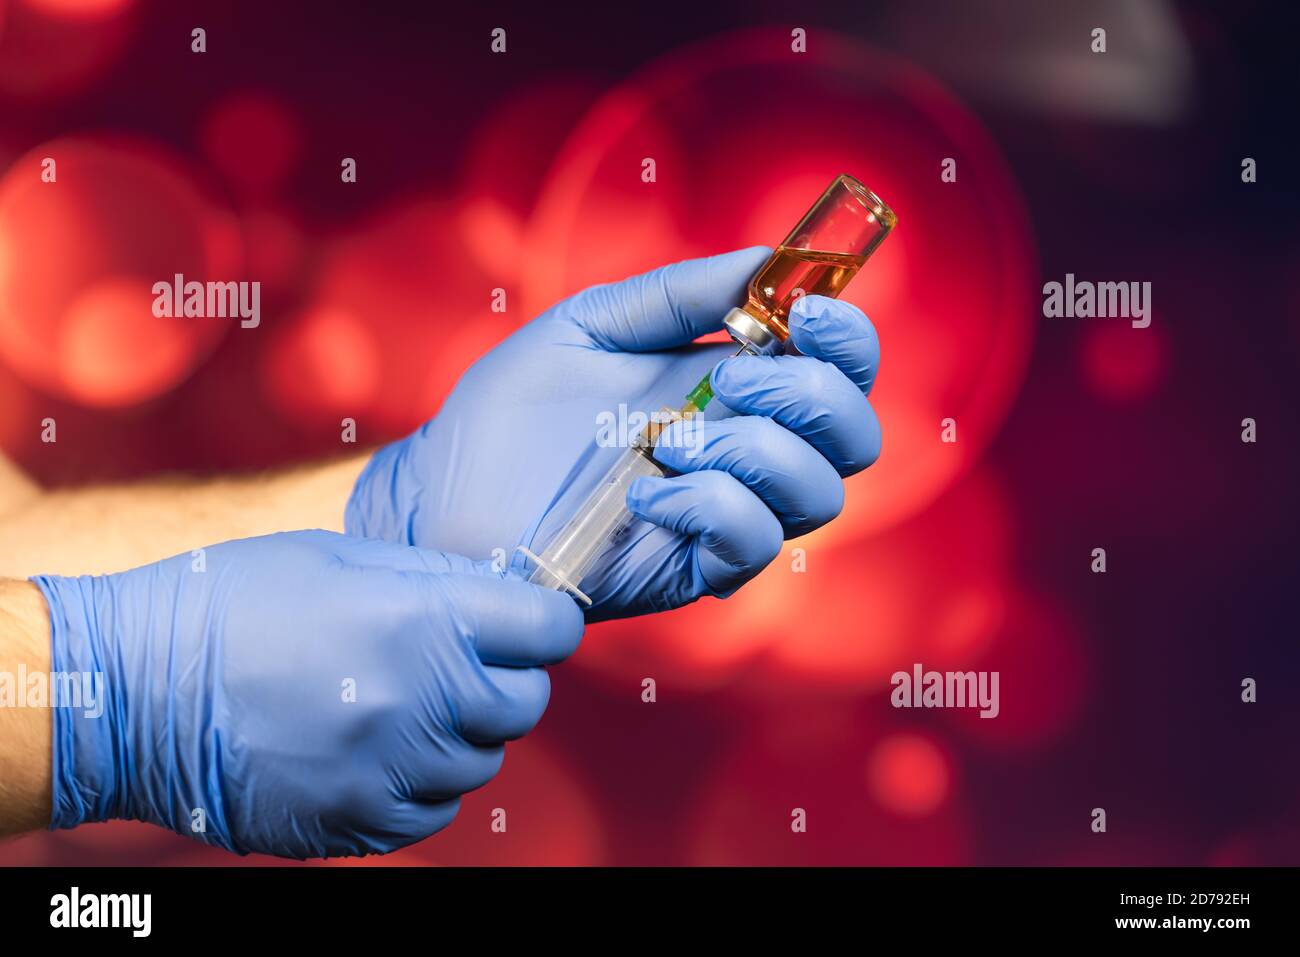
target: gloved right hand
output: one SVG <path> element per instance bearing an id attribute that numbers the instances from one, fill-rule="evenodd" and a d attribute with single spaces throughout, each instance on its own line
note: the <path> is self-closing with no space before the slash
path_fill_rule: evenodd
<path id="1" fill-rule="evenodd" d="M 53 829 L 117 818 L 148 821 L 239 853 L 258 852 L 298 858 L 387 852 L 427 837 L 454 819 L 461 794 L 485 784 L 501 767 L 504 741 L 521 736 L 538 722 L 549 698 L 549 680 L 542 666 L 570 655 L 581 637 L 582 616 L 569 596 L 513 580 L 460 556 L 306 530 L 226 543 L 120 574 L 84 578 L 36 577 L 52 614 L 52 673 L 101 672 L 102 715 L 88 708 L 53 708 Z"/>
<path id="2" fill-rule="evenodd" d="M 580 586 L 595 603 L 587 612 L 589 622 L 678 608 L 705 595 L 725 597 L 751 579 L 779 554 L 784 540 L 805 534 L 835 518 L 845 500 L 842 478 L 870 466 L 881 452 L 881 427 L 868 399 L 880 362 L 879 339 L 867 316 L 849 303 L 809 294 L 798 299 L 789 314 L 790 338 L 799 355 L 725 358 L 736 351 L 733 343 L 695 343 L 701 335 L 720 330 L 727 309 L 744 301 L 746 285 L 772 251 L 756 247 L 713 257 L 676 263 L 617 283 L 594 286 L 557 304 L 510 336 L 467 370 L 435 418 L 406 438 L 377 451 L 356 481 L 344 518 L 349 533 L 479 556 L 512 552 L 519 543 L 541 553 L 621 453 L 601 440 L 602 423 L 678 404 L 709 370 L 715 397 L 697 431 L 673 426 L 655 450 L 656 461 L 681 475 L 636 480 L 625 502 L 637 520 L 598 560 Z M 635 428 L 615 443 L 625 447 Z"/>

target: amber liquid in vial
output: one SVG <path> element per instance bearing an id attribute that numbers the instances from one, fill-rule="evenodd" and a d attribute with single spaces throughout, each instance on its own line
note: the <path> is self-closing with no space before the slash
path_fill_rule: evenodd
<path id="1" fill-rule="evenodd" d="M 743 308 L 766 323 L 782 341 L 789 337 L 787 315 L 798 296 L 811 294 L 836 298 L 866 261 L 866 256 L 843 254 L 780 246 L 751 282 L 748 289 L 748 301 Z"/>

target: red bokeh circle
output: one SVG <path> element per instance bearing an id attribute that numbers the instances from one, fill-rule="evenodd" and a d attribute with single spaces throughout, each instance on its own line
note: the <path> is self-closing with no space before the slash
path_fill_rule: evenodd
<path id="1" fill-rule="evenodd" d="M 133 26 L 135 0 L 24 0 L 9 5 L 6 11 L 0 2 L 0 94 L 24 98 L 42 98 L 66 94 L 81 88 L 104 70 L 125 48 Z"/>
<path id="2" fill-rule="evenodd" d="M 913 733 L 897 733 L 886 738 L 877 745 L 868 759 L 867 774 L 868 785 L 875 800 L 893 813 L 906 817 L 924 817 L 936 811 L 948 797 L 951 787 L 952 771 L 940 747 L 928 737 Z"/>
<path id="3" fill-rule="evenodd" d="M 319 280 L 306 308 L 275 332 L 262 366 L 264 387 L 276 409 L 299 426 L 337 429 L 340 414 L 365 420 L 366 442 L 403 433 L 431 416 L 465 368 L 513 331 L 517 306 L 504 313 L 491 312 L 495 281 L 482 272 L 450 224 L 463 223 L 463 206 L 442 199 L 419 199 L 379 215 L 347 235 L 326 243 L 320 255 Z"/>
<path id="4" fill-rule="evenodd" d="M 292 171 L 301 151 L 302 134 L 297 116 L 284 102 L 266 93 L 250 91 L 228 96 L 216 105 L 205 118 L 200 135 L 202 149 L 214 168 L 241 193 L 258 196 L 273 192 Z"/>
<path id="5" fill-rule="evenodd" d="M 952 789 L 953 759 L 938 743 L 897 726 L 873 726 L 851 713 L 812 712 L 790 715 L 752 735 L 721 762 L 694 802 L 696 810 L 689 834 L 691 864 L 707 866 L 815 865 L 820 866 L 953 866 L 970 862 L 971 840 L 967 810 Z M 899 778 L 910 769 L 923 771 L 927 780 L 910 781 Z"/>
<path id="6" fill-rule="evenodd" d="M 133 5 L 134 0 L 20 0 L 25 4 L 35 10 L 52 15 L 74 18 L 95 18 L 119 13 Z"/>
<path id="7" fill-rule="evenodd" d="M 137 140 L 77 137 L 47 142 L 18 160 L 0 182 L 0 356 L 34 387 L 90 405 L 108 407 L 130 405 L 164 393 L 184 379 L 237 319 L 155 317 L 153 284 L 182 274 L 187 281 L 236 280 L 240 257 L 238 236 L 231 220 L 205 196 L 178 160 L 158 147 Z M 55 160 L 56 182 L 41 181 L 45 157 Z"/>

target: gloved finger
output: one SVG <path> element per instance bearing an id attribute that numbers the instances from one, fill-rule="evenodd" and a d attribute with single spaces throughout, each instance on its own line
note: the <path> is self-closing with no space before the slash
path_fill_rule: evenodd
<path id="1" fill-rule="evenodd" d="M 441 733 L 420 742 L 420 750 L 415 757 L 408 759 L 408 764 L 393 787 L 400 797 L 426 802 L 445 801 L 482 787 L 498 773 L 504 761 L 504 746 L 500 743 L 481 745 Z"/>
<path id="2" fill-rule="evenodd" d="M 736 413 L 769 417 L 816 448 L 842 476 L 852 475 L 874 463 L 881 451 L 881 427 L 872 407 L 857 386 L 835 365 L 808 356 L 742 357 L 726 359 L 715 367 L 711 377 L 714 394 Z"/>
<path id="3" fill-rule="evenodd" d="M 654 454 L 657 461 L 679 472 L 696 472 L 708 469 L 726 471 L 754 492 L 777 517 L 789 538 L 806 533 L 832 520 L 841 511 L 845 495 L 841 478 L 825 457 L 801 438 L 769 418 L 757 416 L 736 416 L 714 421 L 693 420 L 675 423 L 662 434 Z"/>
<path id="4" fill-rule="evenodd" d="M 479 687 L 459 693 L 457 707 L 460 734 L 468 741 L 479 744 L 493 744 L 518 738 L 528 733 L 540 720 L 549 701 L 551 684 L 547 672 L 542 668 L 520 668 L 483 666 L 484 678 Z"/>
<path id="5" fill-rule="evenodd" d="M 760 571 L 780 553 L 784 537 L 781 525 L 768 507 L 736 478 L 722 471 L 706 470 L 668 478 L 640 477 L 629 488 L 627 503 L 630 511 L 639 518 L 679 534 L 698 538 L 700 547 L 696 557 L 696 570 L 702 579 L 690 594 L 697 596 L 708 591 L 721 597 L 729 594 Z"/>
<path id="6" fill-rule="evenodd" d="M 742 301 L 748 281 L 772 253 L 769 247 L 753 247 L 719 255 L 674 263 L 622 281 L 588 288 L 569 300 L 567 311 L 599 347 L 607 351 L 656 351 L 688 344 L 702 335 L 720 329 L 724 313 Z"/>
<path id="7" fill-rule="evenodd" d="M 440 575 L 429 578 L 447 595 L 446 606 L 458 617 L 460 626 L 472 642 L 482 664 L 530 667 L 556 663 L 572 654 L 581 639 L 584 622 L 581 611 L 567 594 L 517 580 L 483 576 L 459 575 Z"/>
<path id="8" fill-rule="evenodd" d="M 455 819 L 460 807 L 459 797 L 445 800 L 401 800 L 389 809 L 384 821 L 386 834 L 381 846 L 374 848 L 377 853 L 387 853 L 420 841 L 448 826 Z"/>
<path id="9" fill-rule="evenodd" d="M 880 360 L 879 340 L 873 325 L 863 312 L 849 303 L 820 296 L 808 295 L 797 299 L 789 313 L 790 338 L 801 354 L 825 360 L 839 368 L 865 395 L 869 395 L 878 371 Z"/>

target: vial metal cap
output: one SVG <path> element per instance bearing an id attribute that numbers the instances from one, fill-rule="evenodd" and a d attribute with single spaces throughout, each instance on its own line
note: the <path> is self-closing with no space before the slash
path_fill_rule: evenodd
<path id="1" fill-rule="evenodd" d="M 742 308 L 736 307 L 730 310 L 723 319 L 723 325 L 735 341 L 756 355 L 776 355 L 783 350 L 783 342 L 767 326 Z"/>

